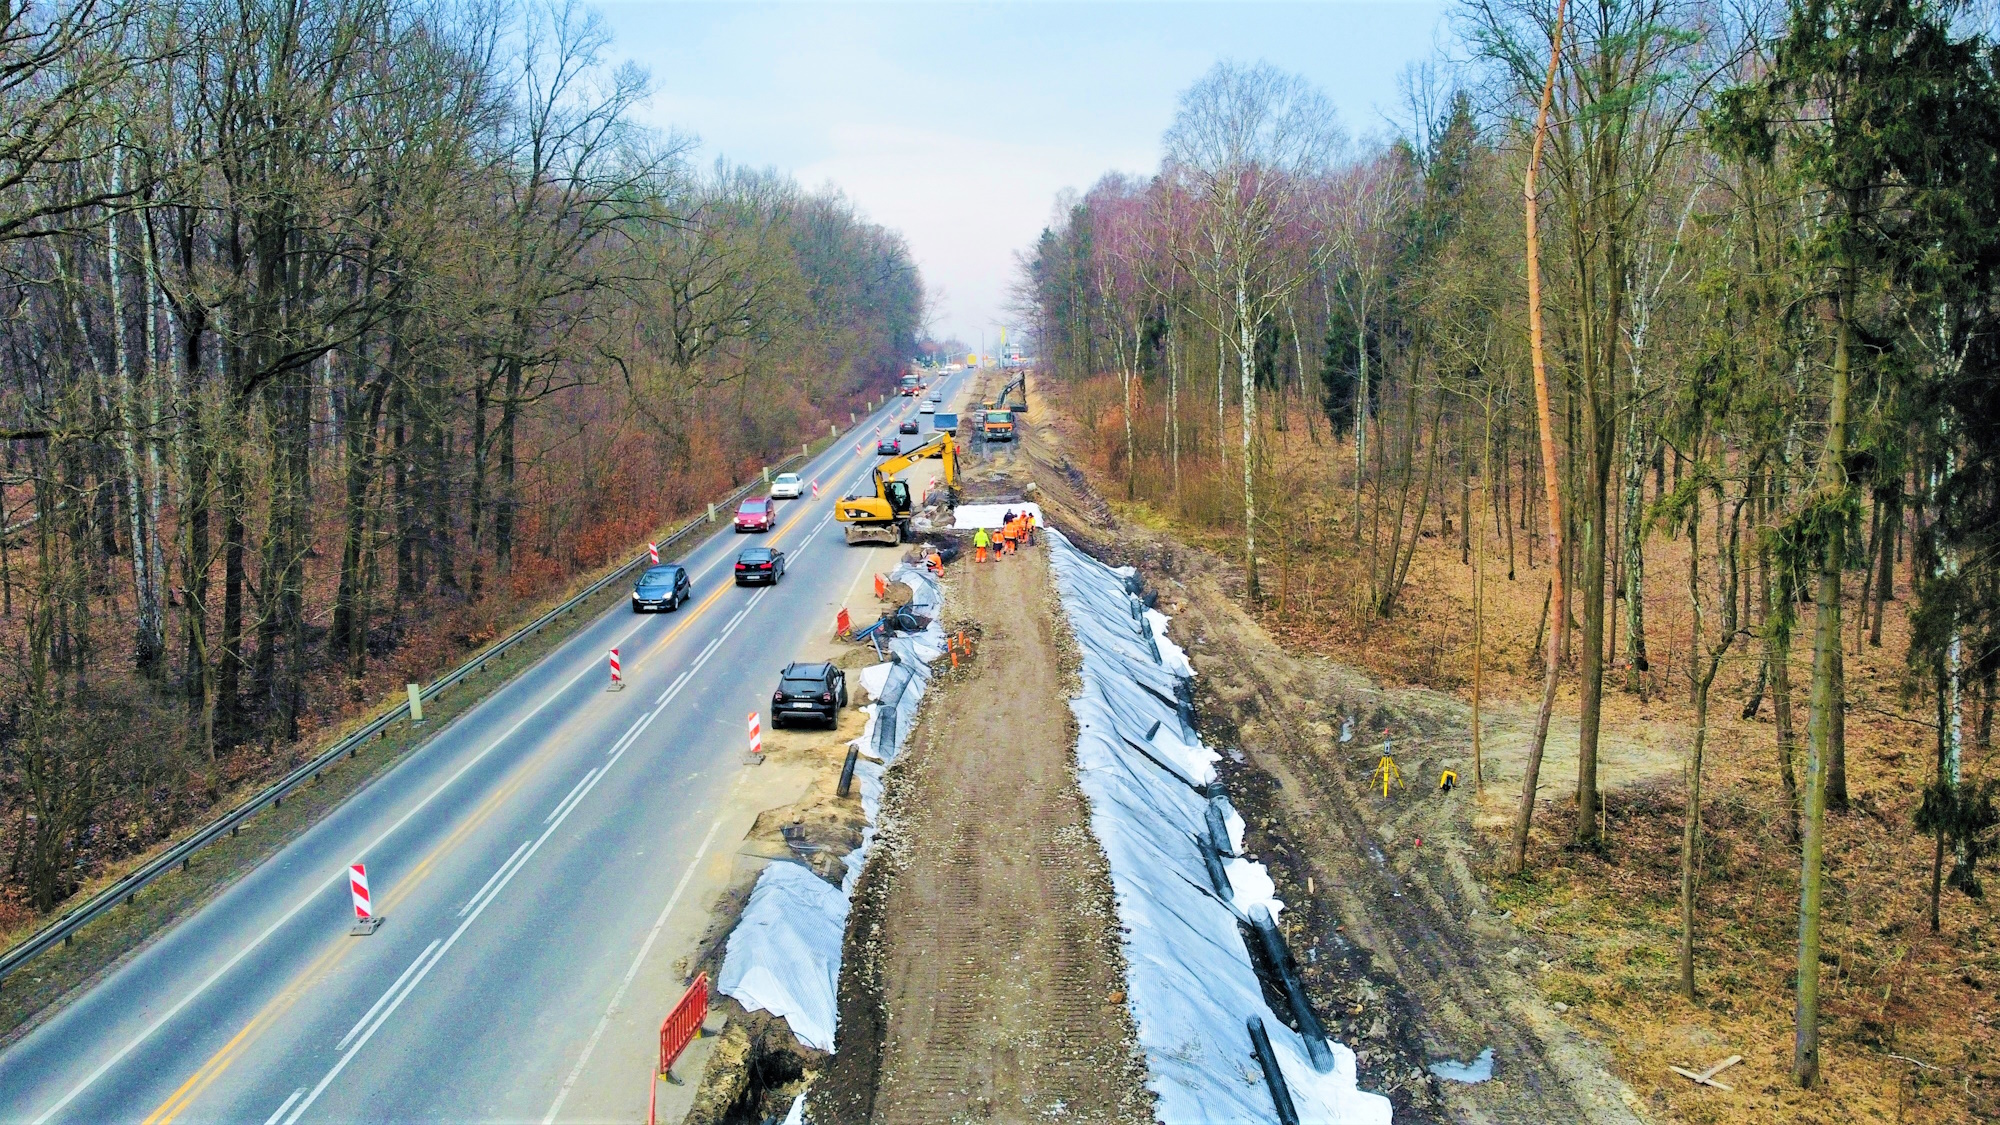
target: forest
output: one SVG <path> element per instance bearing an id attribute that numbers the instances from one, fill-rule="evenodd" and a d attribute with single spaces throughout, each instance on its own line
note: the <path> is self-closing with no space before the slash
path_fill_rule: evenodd
<path id="1" fill-rule="evenodd" d="M 1901 978 L 1856 975 L 1864 950 L 1913 947 L 1893 915 L 1965 924 L 1932 953 L 1937 1012 L 1977 1013 L 1981 868 L 1997 823 L 1991 751 L 2000 644 L 2000 63 L 1986 10 L 1937 0 L 1805 0 L 1728 6 L 1700 0 L 1456 0 L 1451 53 L 1408 71 L 1401 127 L 1357 142 L 1317 88 L 1267 64 L 1222 63 L 1184 92 L 1154 172 L 1111 175 L 1057 202 L 1051 224 L 1022 259 L 1017 295 L 1059 393 L 1090 430 L 1097 465 L 1127 502 L 1210 538 L 1240 565 L 1244 600 L 1291 634 L 1353 638 L 1376 654 L 1412 647 L 1445 603 L 1462 609 L 1399 668 L 1410 681 L 1471 692 L 1473 760 L 1497 675 L 1510 668 L 1537 715 L 1524 778 L 1491 842 L 1495 885 L 1525 888 L 1542 868 L 1635 863 L 1639 837 L 1608 834 L 1599 748 L 1607 708 L 1672 703 L 1689 733 L 1659 835 L 1669 868 L 1644 886 L 1670 920 L 1659 986 L 1727 1007 L 1765 989 L 1789 1030 L 1789 1080 L 1801 1089 L 1822 1083 L 1823 977 L 1855 1039 L 1892 1052 Z M 1753 824 L 1731 840 L 1776 864 L 1768 958 L 1740 988 L 1700 910 L 1726 893 L 1704 817 L 1704 755 L 1724 719 L 1753 743 Z M 1923 857 L 1882 877 L 1888 913 L 1864 921 L 1858 882 L 1871 820 Z M 1859 797 L 1903 757 L 1872 734 L 1850 755 L 1849 728 L 1865 719 L 1919 742 L 1906 797 Z M 1553 717 L 1575 718 L 1575 777 L 1537 777 Z M 1562 847 L 1530 847 L 1538 788 L 1561 809 Z M 1840 950 L 1822 946 L 1822 915 L 1839 862 Z M 1990 1096 L 1992 1072 L 1963 1041 L 1957 1055 Z M 1504 604 L 1522 608 L 1519 637 L 1495 635 Z M 1447 575 L 1448 599 L 1417 575 Z M 1868 664 L 1866 701 L 1851 670 Z"/>
<path id="2" fill-rule="evenodd" d="M 867 221 L 836 192 L 803 190 L 780 174 L 701 160 L 694 138 L 640 125 L 650 77 L 610 58 L 605 28 L 570 0 L 474 5 L 422 0 L 71 0 L 0 5 L 0 820 L 7 832 L 0 929 L 56 908 L 90 877 L 170 836 L 237 788 L 287 769 L 316 732 L 446 669 L 577 576 L 643 548 L 645 541 L 891 387 L 917 346 L 924 287 L 900 235 Z"/>

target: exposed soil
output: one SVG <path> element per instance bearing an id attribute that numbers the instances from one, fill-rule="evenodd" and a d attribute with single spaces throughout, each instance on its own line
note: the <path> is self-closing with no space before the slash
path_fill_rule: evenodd
<path id="1" fill-rule="evenodd" d="M 1246 849 L 1269 866 L 1289 909 L 1283 917 L 1314 1003 L 1336 1038 L 1356 1051 L 1362 1087 L 1391 1095 L 1399 1121 L 1634 1123 L 1637 1097 L 1609 1071 L 1603 1050 L 1562 1022 L 1529 979 L 1548 965 L 1536 947 L 1493 910 L 1472 868 L 1477 854 L 1469 787 L 1441 797 L 1434 788 L 1444 767 L 1470 778 L 1463 705 L 1427 690 L 1385 690 L 1351 668 L 1286 651 L 1240 608 L 1235 569 L 1214 555 L 1154 531 L 1118 522 L 1063 452 L 1064 434 L 1049 427 L 1047 403 L 1031 395 L 1032 430 L 1025 445 L 1045 511 L 1072 537 L 1109 561 L 1137 565 L 1155 588 L 1198 672 L 1197 699 L 1208 741 L 1231 750 L 1223 775 L 1248 824 Z M 1496 1051 L 1494 1079 L 1480 1084 L 1439 1083 L 1423 1071 L 1427 1062 L 1448 1057 L 1468 1060 L 1489 1045 Z M 1373 788 L 1386 729 L 1404 782 L 1386 798 Z M 1338 741 L 1351 718 L 1352 741 Z"/>
<path id="2" fill-rule="evenodd" d="M 815 1121 L 903 1123 L 1051 1119 L 1098 1122 L 1150 1120 L 1150 1103 L 1123 994 L 1124 972 L 1106 863 L 1088 828 L 1088 809 L 1073 776 L 1074 726 L 1065 705 L 1075 652 L 1061 629 L 1044 553 L 1032 549 L 1005 561 L 957 564 L 948 572 L 947 612 L 981 637 L 975 655 L 955 672 L 940 670 L 906 748 L 888 775 L 877 845 L 858 887 L 843 964 L 838 1054 L 809 1098 Z"/>

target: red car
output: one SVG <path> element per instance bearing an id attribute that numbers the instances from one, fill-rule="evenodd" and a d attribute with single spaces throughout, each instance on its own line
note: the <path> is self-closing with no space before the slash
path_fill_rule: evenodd
<path id="1" fill-rule="evenodd" d="M 769 532 L 775 524 L 775 502 L 768 497 L 743 500 L 740 504 L 735 517 L 735 529 L 738 533 L 753 532 Z"/>

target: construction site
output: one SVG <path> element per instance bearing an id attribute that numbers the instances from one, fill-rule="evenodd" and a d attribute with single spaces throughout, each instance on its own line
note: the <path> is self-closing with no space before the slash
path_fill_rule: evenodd
<path id="1" fill-rule="evenodd" d="M 1633 1096 L 1587 1040 L 1525 1008 L 1524 964 L 1498 926 L 1483 925 L 1451 826 L 1468 812 L 1446 803 L 1419 815 L 1436 842 L 1423 854 L 1392 845 L 1360 794 L 1371 779 L 1319 763 L 1344 714 L 1438 730 L 1448 721 L 1357 676 L 1332 680 L 1285 654 L 1234 608 L 1203 553 L 1118 523 L 1063 452 L 1061 436 L 1028 380 L 995 370 L 967 389 L 952 447 L 908 466 L 908 542 L 880 551 L 877 582 L 843 607 L 850 630 L 826 649 L 860 689 L 834 731 L 781 733 L 765 751 L 772 765 L 812 774 L 803 797 L 759 814 L 697 956 L 680 967 L 717 982 L 706 1034 L 692 1039 L 659 1089 L 658 1119 L 708 1125 L 762 1122 L 1155 1121 L 1634 1121 Z M 987 440 L 988 411 L 1006 411 L 1014 440 Z M 1421 758 L 1410 772 L 1459 763 Z"/>

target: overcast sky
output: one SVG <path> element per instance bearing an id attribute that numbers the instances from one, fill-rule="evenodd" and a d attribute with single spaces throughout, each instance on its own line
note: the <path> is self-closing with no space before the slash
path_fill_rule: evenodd
<path id="1" fill-rule="evenodd" d="M 1179 93 L 1219 59 L 1265 60 L 1317 82 L 1338 106 L 1350 134 L 1379 132 L 1397 112 L 1401 71 L 1433 52 L 1445 6 L 1441 0 L 1383 0 L 1349 3 L 1018 2 L 1005 4 L 600 0 L 617 59 L 631 59 L 651 71 L 655 91 L 644 118 L 701 138 L 700 157 L 775 168 L 810 186 L 835 184 L 872 220 L 902 231 L 937 301 L 931 328 L 973 343 L 997 344 L 1019 253 L 1048 222 L 1057 192 L 1084 189 L 1105 171 L 1150 172 Z"/>

